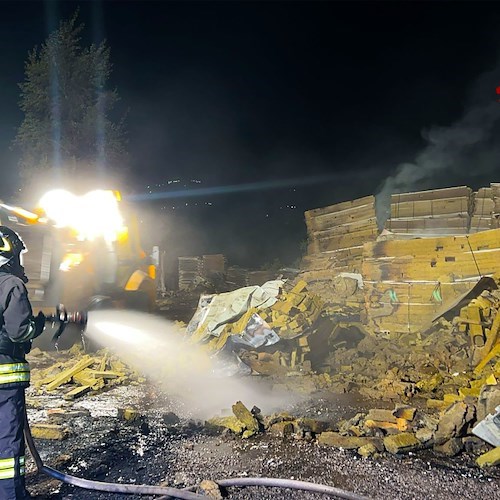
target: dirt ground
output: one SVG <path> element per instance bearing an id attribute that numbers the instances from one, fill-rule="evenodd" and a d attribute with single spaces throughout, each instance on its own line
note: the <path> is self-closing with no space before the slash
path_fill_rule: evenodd
<path id="1" fill-rule="evenodd" d="M 109 392 L 81 402 L 74 408 L 82 415 L 70 418 L 71 436 L 63 441 L 38 441 L 37 446 L 45 464 L 76 476 L 94 480 L 138 484 L 165 485 L 182 488 L 199 484 L 201 480 L 259 476 L 295 479 L 330 485 L 373 499 L 491 499 L 500 498 L 500 471 L 496 468 L 484 471 L 474 466 L 472 458 L 466 455 L 452 459 L 443 459 L 429 452 L 419 452 L 399 457 L 385 455 L 377 459 L 363 459 L 353 451 L 323 447 L 311 442 L 289 438 L 274 438 L 266 434 L 244 440 L 229 433 L 209 432 L 202 422 L 184 418 L 178 421 L 172 412 L 180 409 L 153 388 L 129 387 L 115 387 Z M 287 410 L 295 415 L 314 416 L 328 420 L 347 418 L 375 404 L 349 395 L 318 394 Z M 125 496 L 89 491 L 62 484 L 42 474 L 33 473 L 34 465 L 31 461 L 28 465 L 27 485 L 35 499 L 117 499 Z M 252 487 L 243 489 L 232 488 L 225 493 L 233 499 L 321 498 L 321 495 L 289 490 Z M 141 418 L 131 423 L 116 417 L 116 408 L 131 404 L 142 409 Z M 43 416 L 44 409 L 31 410 L 30 420 L 35 422 Z M 57 405 L 56 400 L 46 401 L 46 406 Z"/>

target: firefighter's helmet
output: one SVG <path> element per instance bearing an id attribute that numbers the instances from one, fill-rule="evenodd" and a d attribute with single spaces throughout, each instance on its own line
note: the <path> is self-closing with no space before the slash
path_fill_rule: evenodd
<path id="1" fill-rule="evenodd" d="M 10 262 L 14 264 L 21 264 L 21 253 L 26 250 L 26 248 L 22 240 L 16 232 L 5 226 L 0 226 L 0 268 L 1 268 Z"/>

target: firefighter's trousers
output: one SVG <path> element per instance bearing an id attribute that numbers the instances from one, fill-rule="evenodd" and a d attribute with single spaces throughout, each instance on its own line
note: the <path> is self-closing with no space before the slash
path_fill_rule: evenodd
<path id="1" fill-rule="evenodd" d="M 25 489 L 25 446 L 23 433 L 24 427 L 25 403 L 25 388 L 20 387 L 18 388 L 0 388 L 0 500 L 23 500 L 29 497 Z"/>

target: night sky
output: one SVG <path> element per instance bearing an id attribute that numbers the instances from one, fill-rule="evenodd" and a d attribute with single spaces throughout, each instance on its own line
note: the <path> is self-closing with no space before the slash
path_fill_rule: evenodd
<path id="1" fill-rule="evenodd" d="M 496 103 L 495 87 L 499 84 L 500 4 L 488 2 L 208 2 L 110 2 L 2 2 L 0 19 L 0 159 L 3 176 L 0 195 L 9 202 L 17 188 L 17 152 L 8 148 L 23 117 L 17 106 L 18 88 L 28 51 L 42 42 L 61 17 L 68 18 L 79 5 L 81 21 L 86 24 L 85 42 L 108 40 L 114 67 L 112 82 L 120 94 L 122 112 L 128 111 L 127 126 L 132 168 L 130 182 L 133 193 L 148 192 L 146 186 L 176 178 L 201 180 L 203 188 L 253 183 L 253 189 L 140 203 L 140 209 L 154 213 L 155 228 L 146 235 L 152 241 L 155 237 L 177 254 L 225 253 L 236 264 L 259 265 L 278 258 L 289 265 L 300 253 L 300 242 L 305 239 L 304 210 L 376 193 L 384 188 L 406 190 L 467 184 L 475 189 L 499 181 L 497 139 L 500 128 L 500 103 Z"/>

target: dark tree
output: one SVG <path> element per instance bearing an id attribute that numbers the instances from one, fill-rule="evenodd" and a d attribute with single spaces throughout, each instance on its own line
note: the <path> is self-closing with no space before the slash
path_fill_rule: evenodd
<path id="1" fill-rule="evenodd" d="M 110 50 L 105 41 L 98 45 L 82 46 L 81 35 L 85 25 L 78 23 L 77 13 L 69 20 L 62 21 L 58 29 L 51 34 L 40 48 L 36 47 L 30 52 L 25 67 L 25 80 L 20 85 L 21 91 L 20 106 L 25 115 L 13 144 L 20 149 L 21 155 L 19 164 L 24 186 L 32 185 L 35 178 L 38 183 L 72 187 L 84 181 L 88 185 L 91 178 L 95 186 L 100 182 L 104 183 L 124 169 L 126 162 L 124 125 L 123 120 L 113 120 L 112 113 L 119 98 L 116 90 L 108 88 L 111 69 Z"/>

